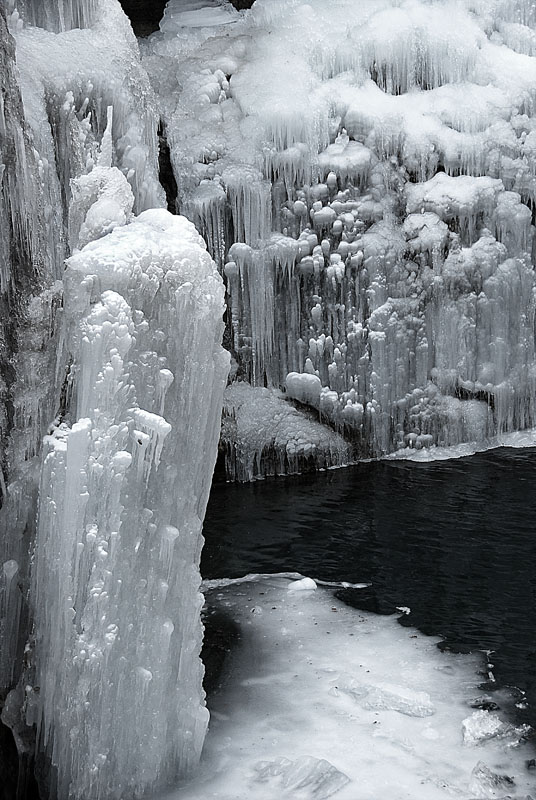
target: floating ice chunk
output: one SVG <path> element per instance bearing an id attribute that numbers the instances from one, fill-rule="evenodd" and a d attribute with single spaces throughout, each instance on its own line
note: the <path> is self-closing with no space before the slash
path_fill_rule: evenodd
<path id="1" fill-rule="evenodd" d="M 428 694 L 424 692 L 412 691 L 406 687 L 398 686 L 387 683 L 380 683 L 373 685 L 362 683 L 349 676 L 343 676 L 337 681 L 336 690 L 347 694 L 364 708 L 371 710 L 391 710 L 407 716 L 421 718 L 434 715 L 435 708 Z"/>
<path id="2" fill-rule="evenodd" d="M 310 578 L 306 577 L 299 580 L 291 582 L 288 586 L 287 590 L 289 593 L 306 592 L 315 591 L 317 587 L 316 582 Z"/>
<path id="3" fill-rule="evenodd" d="M 303 756 L 293 761 L 285 758 L 280 758 L 270 762 L 259 762 L 255 767 L 257 774 L 256 780 L 260 783 L 268 783 L 273 786 L 278 786 L 285 796 L 289 795 L 293 797 L 298 796 L 304 800 L 325 800 L 335 794 L 351 781 L 346 775 L 324 759 L 320 759 L 309 756 Z"/>
<path id="4" fill-rule="evenodd" d="M 472 771 L 469 787 L 472 796 L 476 798 L 503 798 L 505 794 L 509 796 L 515 789 L 515 782 L 513 778 L 506 775 L 501 775 L 496 773 L 491 770 L 480 760 Z"/>
<path id="5" fill-rule="evenodd" d="M 477 745 L 487 740 L 496 738 L 503 739 L 507 738 L 515 745 L 521 737 L 529 730 L 522 726 L 518 728 L 502 721 L 498 715 L 484 710 L 479 710 L 474 712 L 471 716 L 463 720 L 462 727 L 464 743 L 471 745 Z"/>

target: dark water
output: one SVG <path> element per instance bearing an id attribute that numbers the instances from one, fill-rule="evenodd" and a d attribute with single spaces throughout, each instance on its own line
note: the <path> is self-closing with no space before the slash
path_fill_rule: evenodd
<path id="1" fill-rule="evenodd" d="M 515 715 L 536 726 L 536 449 L 524 450 L 502 449 L 457 460 L 427 464 L 400 462 L 377 462 L 320 474 L 273 480 L 246 485 L 216 484 L 213 488 L 206 518 L 202 571 L 204 577 L 236 577 L 253 572 L 296 571 L 322 580 L 372 583 L 370 589 L 345 591 L 345 599 L 353 605 L 382 613 L 393 613 L 395 606 L 410 606 L 411 614 L 402 620 L 425 633 L 444 636 L 445 646 L 457 651 L 490 650 L 497 686 L 514 686 L 526 690 L 530 708 Z"/>

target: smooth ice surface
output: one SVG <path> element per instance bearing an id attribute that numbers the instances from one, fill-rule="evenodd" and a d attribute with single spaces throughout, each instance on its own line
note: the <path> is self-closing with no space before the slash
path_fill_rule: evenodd
<path id="1" fill-rule="evenodd" d="M 50 795 L 58 800 L 137 797 L 191 769 L 199 758 L 208 719 L 202 688 L 199 557 L 202 543 L 201 529 L 216 453 L 222 395 L 228 371 L 228 355 L 221 349 L 223 285 L 203 242 L 189 221 L 155 208 L 87 244 L 67 261 L 64 325 L 59 354 L 59 375 L 65 375 L 65 408 L 44 445 L 31 599 L 35 628 L 25 691 L 26 720 L 37 725 L 39 745 L 56 768 Z M 106 182 L 91 211 L 106 196 Z"/>
<path id="2" fill-rule="evenodd" d="M 530 1 L 482 3 L 475 0 L 373 0 L 369 2 L 257 0 L 249 11 L 232 13 L 223 26 L 208 1 L 191 4 L 205 26 L 188 28 L 182 4 L 169 3 L 161 31 L 144 43 L 142 53 L 165 121 L 182 212 L 195 222 L 225 274 L 231 314 L 229 334 L 240 377 L 259 387 L 286 389 L 350 441 L 354 458 L 484 441 L 535 425 L 535 289 L 532 255 L 536 138 L 534 115 L 536 72 L 533 38 L 534 8 Z M 310 393 L 294 374 L 316 377 L 321 391 Z"/>
<path id="3" fill-rule="evenodd" d="M 209 607 L 229 614 L 241 627 L 241 642 L 230 655 L 223 687 L 212 699 L 210 728 L 199 777 L 167 797 L 177 800 L 198 800 L 202 797 L 223 800 L 272 800 L 279 798 L 368 800 L 372 797 L 402 800 L 440 800 L 448 798 L 525 798 L 534 792 L 535 782 L 525 765 L 532 752 L 527 744 L 516 744 L 526 730 L 517 729 L 494 713 L 473 710 L 469 704 L 482 695 L 480 670 L 486 665 L 482 657 L 440 653 L 435 640 L 398 625 L 393 617 L 383 617 L 350 609 L 309 578 L 290 576 L 251 576 L 233 581 L 211 581 L 204 584 Z"/>

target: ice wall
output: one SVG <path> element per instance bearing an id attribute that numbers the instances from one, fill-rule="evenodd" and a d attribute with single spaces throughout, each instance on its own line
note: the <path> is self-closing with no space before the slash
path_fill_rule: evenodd
<path id="1" fill-rule="evenodd" d="M 234 12 L 225 3 L 225 27 L 207 1 L 204 27 L 188 19 L 187 9 L 169 4 L 161 31 L 144 45 L 143 55 L 165 117 L 182 211 L 197 224 L 225 275 L 228 293 L 228 330 L 238 378 L 260 387 L 285 388 L 289 397 L 316 410 L 321 420 L 350 440 L 354 457 L 375 456 L 399 450 L 476 441 L 536 425 L 533 242 L 536 52 L 534 48 L 534 7 L 528 0 L 512 2 L 370 0 L 366 4 L 345 0 L 307 3 L 257 0 L 249 12 Z"/>
<path id="2" fill-rule="evenodd" d="M 84 210 L 79 207 L 78 179 L 93 171 L 108 121 L 107 110 L 110 103 L 116 108 L 107 149 L 121 179 L 130 181 L 135 211 L 163 204 L 163 192 L 158 182 L 157 121 L 148 79 L 140 64 L 137 45 L 127 20 L 116 0 L 81 0 L 62 3 L 6 2 L 2 3 L 2 95 L 0 109 L 0 140 L 2 191 L 0 219 L 2 234 L 0 246 L 2 313 L 2 484 L 3 506 L 0 516 L 0 562 L 17 564 L 16 579 L 5 582 L 0 572 L 0 594 L 12 593 L 22 605 L 22 645 L 26 637 L 24 597 L 28 586 L 28 556 L 35 531 L 35 500 L 39 478 L 39 455 L 42 438 L 58 409 L 59 397 L 55 390 L 56 351 L 63 287 L 64 258 L 78 245 Z M 0 658 L 0 685 L 5 693 L 20 671 L 21 643 L 17 634 L 18 617 L 8 613 L 4 604 L 0 609 L 0 626 L 5 629 L 4 641 L 17 648 L 18 658 L 4 645 L 5 663 Z M 97 185 L 93 195 L 85 193 L 90 205 L 96 198 Z M 108 231 L 101 213 L 102 235 Z M 91 27 L 70 29 L 75 23 Z"/>

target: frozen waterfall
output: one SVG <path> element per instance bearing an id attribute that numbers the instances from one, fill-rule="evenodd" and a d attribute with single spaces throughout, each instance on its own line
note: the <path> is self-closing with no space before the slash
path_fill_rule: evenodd
<path id="1" fill-rule="evenodd" d="M 250 11 L 237 12 L 227 3 L 168 3 L 161 30 L 142 45 L 142 56 L 156 90 L 170 145 L 181 210 L 195 223 L 224 272 L 228 294 L 228 333 L 236 377 L 259 394 L 249 411 L 230 394 L 226 406 L 230 424 L 224 430 L 230 473 L 245 477 L 300 469 L 310 459 L 325 467 L 328 450 L 304 417 L 301 460 L 281 441 L 274 467 L 274 436 L 253 435 L 246 444 L 239 431 L 264 429 L 266 391 L 287 390 L 285 396 L 347 441 L 345 446 L 331 445 L 332 463 L 463 443 L 493 443 L 503 434 L 536 425 L 535 391 L 534 280 L 532 261 L 536 126 L 535 117 L 536 56 L 534 4 L 526 0 L 461 1 L 323 0 L 256 0 Z"/>
<path id="2" fill-rule="evenodd" d="M 257 0 L 249 11 L 239 11 L 226 0 L 169 0 L 158 33 L 138 42 L 118 0 L 0 0 L 0 493 L 0 673 L 2 718 L 14 734 L 23 761 L 36 757 L 41 791 L 55 800 L 128 800 L 156 790 L 188 771 L 198 761 L 207 723 L 202 686 L 199 559 L 202 523 L 220 435 L 229 477 L 240 480 L 347 464 L 361 458 L 429 452 L 460 444 L 486 446 L 505 434 L 536 427 L 535 288 L 533 250 L 536 191 L 536 11 L 531 0 Z M 181 216 L 169 214 L 159 177 L 159 132 L 167 141 Z"/>

